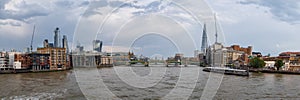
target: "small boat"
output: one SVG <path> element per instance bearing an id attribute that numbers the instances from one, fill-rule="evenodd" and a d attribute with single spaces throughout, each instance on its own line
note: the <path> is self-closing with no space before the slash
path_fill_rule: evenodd
<path id="1" fill-rule="evenodd" d="M 203 71 L 208 72 L 222 73 L 225 74 L 230 75 L 245 76 L 249 76 L 249 71 L 245 70 L 238 69 L 234 69 L 226 67 L 207 67 L 203 69 Z"/>

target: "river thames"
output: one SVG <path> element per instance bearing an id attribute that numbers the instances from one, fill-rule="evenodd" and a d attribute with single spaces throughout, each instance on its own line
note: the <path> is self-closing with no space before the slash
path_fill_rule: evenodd
<path id="1" fill-rule="evenodd" d="M 33 73 L 11 74 L 4 74 L 0 75 L 0 99 L 6 100 L 7 99 L 59 99 L 80 100 L 88 98 L 93 99 L 92 95 L 86 95 L 84 94 L 96 93 L 99 91 L 109 91 L 112 95 L 106 95 L 108 99 L 124 99 L 128 100 L 137 99 L 188 99 L 195 100 L 200 99 L 206 88 L 208 91 L 215 88 L 206 86 L 208 80 L 215 77 L 210 77 L 211 73 L 203 72 L 201 67 L 161 67 L 157 66 L 152 68 L 146 67 L 136 67 L 118 66 L 120 67 L 98 69 L 94 68 L 76 68 L 72 70 L 59 72 Z M 230 100 L 235 99 L 268 99 L 272 100 L 277 99 L 300 99 L 300 80 L 299 76 L 295 75 L 269 74 L 259 73 L 251 73 L 249 77 L 245 77 L 220 74 L 216 76 L 221 76 L 221 82 L 213 98 L 217 100 L 222 99 Z M 155 70 L 162 70 L 163 74 L 161 77 L 145 80 L 144 83 L 149 81 L 149 85 L 133 85 L 130 83 L 135 77 L 131 77 L 125 73 L 120 74 L 116 74 L 116 72 L 122 72 L 129 69 L 137 75 L 143 77 L 151 73 L 158 74 L 152 71 Z M 96 86 L 102 83 L 97 83 L 98 81 L 92 81 L 86 82 L 87 84 L 80 82 L 81 80 L 92 80 L 97 79 L 101 79 L 106 87 Z M 184 91 L 174 92 L 175 87 L 182 90 L 192 90 L 190 94 L 183 94 L 188 92 Z M 95 97 L 94 99 L 100 99 L 107 98 L 101 94 L 99 98 Z M 180 78 L 182 75 L 184 81 L 180 83 Z M 129 81 L 124 80 L 123 78 L 131 79 Z M 181 95 L 186 96 L 182 98 L 177 95 Z M 199 75 L 197 76 L 190 76 L 192 75 Z M 183 76 L 187 73 L 186 77 Z M 89 87 L 84 87 L 84 85 Z M 195 82 L 195 84 L 191 83 Z"/>

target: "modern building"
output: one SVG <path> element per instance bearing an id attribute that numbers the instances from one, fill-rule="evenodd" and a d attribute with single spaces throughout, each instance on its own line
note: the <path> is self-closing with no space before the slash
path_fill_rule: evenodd
<path id="1" fill-rule="evenodd" d="M 54 47 L 59 48 L 61 47 L 60 36 L 60 29 L 58 28 L 57 27 L 54 31 Z"/>
<path id="2" fill-rule="evenodd" d="M 93 40 L 93 51 L 100 52 L 102 52 L 102 48 L 103 42 L 99 40 Z"/>
<path id="3" fill-rule="evenodd" d="M 62 44 L 63 44 L 63 48 L 67 49 L 66 50 L 66 53 L 69 54 L 69 50 L 67 36 L 65 35 L 63 35 Z"/>
<path id="4" fill-rule="evenodd" d="M 204 24 L 203 30 L 202 39 L 201 52 L 205 54 L 208 47 L 208 41 L 207 37 L 206 24 Z"/>

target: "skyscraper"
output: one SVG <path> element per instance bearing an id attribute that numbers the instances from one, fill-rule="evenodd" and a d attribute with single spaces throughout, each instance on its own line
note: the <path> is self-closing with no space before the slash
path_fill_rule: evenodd
<path id="1" fill-rule="evenodd" d="M 48 39 L 45 39 L 44 42 L 44 47 L 49 47 L 49 44 Z"/>
<path id="2" fill-rule="evenodd" d="M 63 43 L 63 48 L 67 49 L 66 50 L 67 55 L 69 52 L 68 43 L 67 36 L 65 35 L 63 35 L 62 43 L 63 41 L 62 45 Z"/>
<path id="3" fill-rule="evenodd" d="M 102 52 L 102 48 L 103 42 L 99 40 L 93 40 L 93 50 L 98 52 Z"/>
<path id="4" fill-rule="evenodd" d="M 56 28 L 54 32 L 55 33 L 54 36 L 54 47 L 60 48 L 61 47 L 60 36 L 60 32 L 59 28 Z"/>
<path id="5" fill-rule="evenodd" d="M 201 52 L 203 52 L 205 55 L 206 51 L 206 50 L 208 46 L 207 33 L 206 28 L 206 24 L 204 24 L 203 31 L 202 39 Z"/>

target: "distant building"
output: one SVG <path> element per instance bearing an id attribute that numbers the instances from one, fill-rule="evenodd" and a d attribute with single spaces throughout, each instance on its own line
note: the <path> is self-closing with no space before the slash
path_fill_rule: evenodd
<path id="1" fill-rule="evenodd" d="M 28 53 L 24 54 L 17 54 L 13 55 L 15 56 L 14 62 L 15 60 L 14 64 L 14 68 L 17 69 L 30 69 L 34 71 L 37 70 L 37 71 L 44 70 L 49 70 L 50 68 L 50 54 L 33 53 Z"/>
<path id="2" fill-rule="evenodd" d="M 234 50 L 238 51 L 242 51 L 248 55 L 252 55 L 252 46 L 248 46 L 247 48 L 240 47 L 239 45 L 233 45 L 230 47 Z"/>
<path id="3" fill-rule="evenodd" d="M 66 59 L 67 58 L 66 49 L 67 48 L 54 48 L 50 47 L 48 48 L 37 48 L 37 52 L 43 54 L 50 54 L 50 70 L 64 70 L 69 68 L 70 67 L 69 64 Z"/>
<path id="4" fill-rule="evenodd" d="M 75 52 L 83 52 L 84 51 L 84 47 L 79 44 L 76 46 Z"/>
<path id="5" fill-rule="evenodd" d="M 283 69 L 285 70 L 296 71 L 300 71 L 300 52 L 283 52 L 279 54 L 278 59 L 282 59 L 285 64 Z"/>
<path id="6" fill-rule="evenodd" d="M 205 54 L 208 47 L 208 41 L 207 37 L 206 24 L 204 24 L 203 31 L 202 39 L 201 52 Z"/>
<path id="7" fill-rule="evenodd" d="M 9 62 L 9 56 L 7 52 L 0 52 L 0 70 L 6 70 L 10 69 Z"/>
<path id="8" fill-rule="evenodd" d="M 67 49 L 66 50 L 66 53 L 69 54 L 69 50 L 67 36 L 65 35 L 63 35 L 62 43 L 63 41 L 62 45 L 63 43 L 63 48 Z"/>
<path id="9" fill-rule="evenodd" d="M 49 47 L 53 48 L 54 46 L 54 44 L 53 43 L 49 43 Z"/>
<path id="10" fill-rule="evenodd" d="M 112 67 L 113 65 L 113 60 L 111 56 L 107 56 L 102 53 L 98 52 L 79 52 L 71 54 L 73 63 L 71 64 L 75 67 Z"/>
<path id="11" fill-rule="evenodd" d="M 197 58 L 198 58 L 199 54 L 203 53 L 202 52 L 198 50 L 195 50 L 194 53 L 194 57 Z"/>
<path id="12" fill-rule="evenodd" d="M 44 48 L 45 47 L 49 47 L 49 43 L 48 39 L 45 39 L 43 43 Z"/>
<path id="13" fill-rule="evenodd" d="M 104 55 L 109 56 L 111 56 L 113 60 L 114 65 L 124 65 L 128 62 L 130 57 L 128 56 L 132 53 L 124 52 L 113 52 L 111 53 L 104 53 Z"/>
<path id="14" fill-rule="evenodd" d="M 255 58 L 253 57 L 257 57 L 261 58 L 262 57 L 262 53 L 260 52 L 252 52 L 252 57 Z"/>
<path id="15" fill-rule="evenodd" d="M 93 50 L 97 52 L 102 52 L 102 48 L 103 42 L 99 40 L 93 40 Z"/>
<path id="16" fill-rule="evenodd" d="M 220 43 L 216 43 L 208 47 L 206 51 L 207 51 L 206 54 L 206 59 L 205 59 L 207 64 L 210 66 L 220 66 L 222 65 L 217 65 L 219 64 L 216 64 L 221 62 L 216 62 L 217 59 L 215 58 L 219 58 L 221 57 L 216 57 L 216 51 L 221 50 L 224 46 Z"/>
<path id="17" fill-rule="evenodd" d="M 230 47 L 225 47 L 220 43 L 215 43 L 207 49 L 206 57 L 200 56 L 199 56 L 201 60 L 201 57 L 205 58 L 206 62 L 209 66 L 222 66 L 220 67 L 227 66 L 236 67 L 245 66 L 249 63 L 248 54 L 250 54 L 251 56 L 252 48 L 250 45 L 248 48 L 241 48 L 240 46 L 236 45 L 234 45 Z"/>
<path id="18" fill-rule="evenodd" d="M 57 27 L 54 31 L 54 47 L 58 47 L 57 48 L 61 47 L 60 36 L 60 29 L 58 28 Z"/>
<path id="19" fill-rule="evenodd" d="M 263 59 L 266 64 L 265 66 L 266 68 L 270 68 L 275 69 L 275 64 L 277 59 L 278 61 L 278 58 L 276 57 L 264 57 Z"/>
<path id="20" fill-rule="evenodd" d="M 30 69 L 32 64 L 31 63 L 31 57 L 29 55 L 25 54 L 15 54 L 15 58 L 14 56 L 15 60 L 15 62 L 16 62 L 20 64 L 20 66 L 16 66 L 17 68 L 15 69 Z"/>

